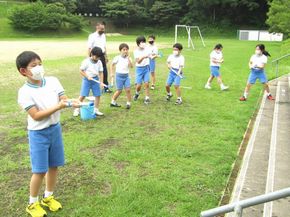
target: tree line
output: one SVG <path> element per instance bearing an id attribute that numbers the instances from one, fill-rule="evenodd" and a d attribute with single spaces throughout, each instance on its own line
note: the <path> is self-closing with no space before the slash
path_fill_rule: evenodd
<path id="1" fill-rule="evenodd" d="M 116 26 L 132 26 L 136 25 L 151 26 L 171 26 L 178 23 L 190 25 L 209 25 L 218 25 L 222 27 L 235 26 L 252 26 L 256 28 L 266 28 L 268 24 L 271 31 L 282 32 L 289 36 L 290 32 L 290 0 L 41 0 L 44 4 L 53 4 L 62 5 L 66 10 L 65 14 L 69 14 L 67 21 L 74 18 L 72 26 L 77 29 L 80 28 L 81 22 L 70 14 L 88 13 L 109 18 Z M 40 1 L 40 0 L 30 0 L 31 2 Z"/>

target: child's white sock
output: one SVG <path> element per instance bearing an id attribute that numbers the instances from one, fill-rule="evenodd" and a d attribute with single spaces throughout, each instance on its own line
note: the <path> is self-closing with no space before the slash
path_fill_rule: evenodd
<path id="1" fill-rule="evenodd" d="M 127 101 L 127 105 L 132 105 L 130 104 L 132 103 Z"/>
<path id="2" fill-rule="evenodd" d="M 247 92 L 244 92 L 244 97 L 247 98 L 248 94 Z"/>
<path id="3" fill-rule="evenodd" d="M 111 104 L 114 104 L 115 106 L 116 102 L 116 101 L 112 99 Z"/>
<path id="4" fill-rule="evenodd" d="M 149 96 L 145 96 L 145 100 L 149 99 Z"/>
<path id="5" fill-rule="evenodd" d="M 44 198 L 46 198 L 53 195 L 53 192 L 48 192 L 50 191 L 45 190 L 44 194 Z"/>
<path id="6" fill-rule="evenodd" d="M 182 101 L 182 98 L 180 97 L 176 98 L 181 101 Z"/>
<path id="7" fill-rule="evenodd" d="M 29 200 L 29 204 L 32 204 L 38 202 L 39 198 L 37 197 L 39 196 L 35 197 L 30 196 Z"/>
<path id="8" fill-rule="evenodd" d="M 141 93 L 137 91 L 136 90 L 136 94 L 139 95 Z"/>
<path id="9" fill-rule="evenodd" d="M 170 96 L 173 94 L 170 92 L 168 93 L 166 94 Z"/>
<path id="10" fill-rule="evenodd" d="M 225 87 L 223 83 L 221 83 L 220 86 L 222 89 Z"/>
<path id="11" fill-rule="evenodd" d="M 271 95 L 270 91 L 268 94 L 267 92 L 267 96 L 270 96 Z"/>

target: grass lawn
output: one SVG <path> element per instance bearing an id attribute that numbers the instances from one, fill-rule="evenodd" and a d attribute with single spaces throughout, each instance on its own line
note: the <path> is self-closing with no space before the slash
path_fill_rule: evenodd
<path id="1" fill-rule="evenodd" d="M 142 93 L 139 101 L 133 103 L 132 109 L 128 111 L 123 108 L 115 109 L 109 108 L 110 94 L 102 96 L 101 109 L 106 115 L 96 120 L 84 122 L 77 118 L 73 118 L 71 109 L 63 110 L 61 119 L 65 146 L 66 164 L 60 171 L 58 184 L 55 193 L 65 208 L 57 214 L 49 213 L 49 216 L 65 217 L 69 216 L 138 217 L 162 217 L 199 216 L 200 211 L 217 206 L 224 189 L 249 119 L 257 107 L 257 101 L 261 92 L 261 85 L 254 86 L 247 102 L 239 102 L 239 98 L 242 93 L 249 73 L 248 60 L 253 53 L 256 42 L 238 41 L 234 39 L 211 39 L 206 41 L 207 47 L 194 50 L 184 49 L 183 53 L 186 59 L 185 78 L 182 82 L 182 86 L 192 86 L 192 90 L 182 89 L 184 104 L 180 106 L 174 106 L 175 97 L 170 103 L 165 101 L 164 84 L 167 76 L 166 59 L 172 49 L 163 49 L 164 57 L 157 60 L 157 89 L 151 92 L 152 104 L 145 106 L 142 101 L 144 95 Z M 17 91 L 25 80 L 17 72 L 14 62 L 0 64 L 0 90 L 1 94 L 0 115 L 0 197 L 0 216 L 25 216 L 25 207 L 29 196 L 30 162 L 26 134 L 26 114 L 17 106 Z M 71 58 L 43 61 L 47 74 L 58 77 L 65 88 L 68 96 L 78 97 L 81 81 L 78 69 L 83 57 Z M 224 46 L 225 62 L 221 70 L 225 84 L 231 86 L 228 92 L 221 92 L 215 82 L 211 90 L 204 90 L 204 85 L 209 75 L 209 54 L 213 46 L 220 41 Z M 279 56 L 281 43 L 265 43 L 273 58 Z M 270 63 L 267 69 L 269 77 L 275 76 Z M 126 100 L 123 94 L 118 102 L 124 104 Z"/>

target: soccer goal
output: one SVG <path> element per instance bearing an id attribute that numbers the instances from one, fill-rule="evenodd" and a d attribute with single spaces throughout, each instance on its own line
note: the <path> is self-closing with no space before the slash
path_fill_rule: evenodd
<path id="1" fill-rule="evenodd" d="M 178 30 L 180 31 L 181 29 L 185 29 L 187 36 L 188 49 L 189 48 L 195 49 L 195 48 L 192 38 L 193 33 L 192 33 L 193 31 L 191 30 L 197 30 L 198 33 L 202 43 L 203 47 L 205 47 L 205 44 L 200 30 L 198 26 L 194 26 L 180 25 L 175 25 L 175 43 L 177 43 L 178 35 Z"/>

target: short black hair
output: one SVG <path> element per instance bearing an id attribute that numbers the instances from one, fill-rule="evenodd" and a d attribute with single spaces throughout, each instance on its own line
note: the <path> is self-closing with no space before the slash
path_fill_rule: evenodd
<path id="1" fill-rule="evenodd" d="M 153 35 L 151 35 L 147 38 L 151 38 L 155 40 L 157 38 Z"/>
<path id="2" fill-rule="evenodd" d="M 127 48 L 129 51 L 129 47 L 128 44 L 124 43 L 121 43 L 119 46 L 119 50 L 120 52 L 123 48 Z"/>
<path id="3" fill-rule="evenodd" d="M 102 25 L 106 26 L 106 25 L 105 21 L 99 21 L 101 22 L 97 22 L 96 26 L 98 26 Z"/>
<path id="4" fill-rule="evenodd" d="M 178 43 L 175 43 L 173 46 L 173 48 L 177 48 L 178 50 L 182 50 L 183 48 L 182 44 Z"/>
<path id="5" fill-rule="evenodd" d="M 214 48 L 215 49 L 222 49 L 223 48 L 222 44 L 216 44 Z"/>
<path id="6" fill-rule="evenodd" d="M 91 56 L 95 56 L 99 57 L 103 56 L 103 53 L 101 48 L 97 47 L 93 47 L 91 50 L 90 54 L 90 58 Z"/>
<path id="7" fill-rule="evenodd" d="M 16 61 L 16 66 L 19 72 L 20 68 L 26 68 L 29 64 L 32 61 L 36 59 L 40 60 L 41 62 L 41 59 L 39 55 L 32 51 L 25 51 L 23 52 L 17 56 Z"/>
<path id="8" fill-rule="evenodd" d="M 138 46 L 139 46 L 141 42 L 147 43 L 146 42 L 146 38 L 143 36 L 139 36 L 136 38 L 136 42 Z"/>

